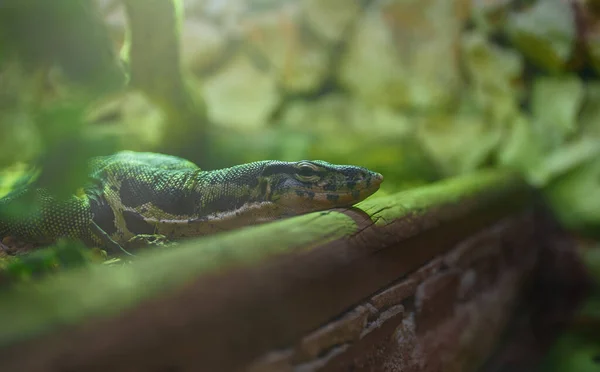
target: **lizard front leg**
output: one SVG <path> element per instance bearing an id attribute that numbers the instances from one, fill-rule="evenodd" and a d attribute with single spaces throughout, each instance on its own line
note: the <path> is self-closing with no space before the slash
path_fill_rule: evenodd
<path id="1" fill-rule="evenodd" d="M 163 247 L 175 244 L 176 243 L 168 239 L 165 235 L 159 234 L 139 234 L 129 239 L 126 245 L 127 248 L 136 249 L 150 246 L 159 247 Z"/>
<path id="2" fill-rule="evenodd" d="M 90 222 L 90 228 L 93 235 L 95 237 L 100 241 L 103 247 L 107 248 L 110 252 L 112 254 L 124 253 L 130 256 L 136 256 L 129 252 L 116 242 L 99 226 L 92 220 Z"/>

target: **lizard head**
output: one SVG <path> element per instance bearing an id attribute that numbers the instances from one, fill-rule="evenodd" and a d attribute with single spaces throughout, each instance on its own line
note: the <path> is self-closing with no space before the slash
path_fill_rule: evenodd
<path id="1" fill-rule="evenodd" d="M 361 167 L 348 165 L 337 165 L 318 160 L 312 161 L 305 161 L 285 162 L 276 161 L 268 162 L 262 170 L 260 178 L 266 199 L 293 213 L 302 213 L 338 207 L 350 206 L 364 200 L 378 190 L 383 180 L 383 175 Z"/>

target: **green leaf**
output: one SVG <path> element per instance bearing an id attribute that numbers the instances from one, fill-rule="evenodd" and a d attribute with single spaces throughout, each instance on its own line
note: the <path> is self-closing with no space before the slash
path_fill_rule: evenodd
<path id="1" fill-rule="evenodd" d="M 498 154 L 498 158 L 500 165 L 512 168 L 520 171 L 529 178 L 532 172 L 541 164 L 544 154 L 543 148 L 538 136 L 534 133 L 533 128 L 529 120 L 523 116 L 518 116 L 511 124 L 507 137 L 504 144 L 501 148 Z"/>
<path id="2" fill-rule="evenodd" d="M 522 11 L 510 15 L 506 24 L 506 31 L 513 44 L 532 62 L 538 66 L 550 72 L 559 72 L 563 70 L 571 55 L 575 43 L 576 33 L 575 20 L 570 2 L 563 0 L 545 0 L 536 1 L 534 5 Z"/>
<path id="3" fill-rule="evenodd" d="M 442 167 L 447 175 L 456 175 L 470 172 L 486 164 L 500 143 L 501 137 L 503 132 L 501 124 L 485 122 L 481 115 L 465 114 L 454 118 L 438 117 L 423 123 L 418 127 L 420 140 L 433 157 Z"/>
<path id="4" fill-rule="evenodd" d="M 586 91 L 585 100 L 580 115 L 580 126 L 582 131 L 582 135 L 587 136 L 591 136 L 595 138 L 600 138 L 600 83 L 593 81 L 586 81 L 585 87 Z"/>
<path id="5" fill-rule="evenodd" d="M 600 236 L 600 158 L 595 158 L 568 172 L 562 176 L 551 182 L 543 190 L 544 195 L 549 202 L 558 219 L 567 227 L 594 236 Z"/>
<path id="6" fill-rule="evenodd" d="M 543 363 L 541 370 L 543 372 L 600 372 L 600 335 L 585 335 L 571 331 L 561 335 L 550 351 L 547 358 Z"/>
<path id="7" fill-rule="evenodd" d="M 544 158 L 541 164 L 533 170 L 531 180 L 532 183 L 537 186 L 544 186 L 552 180 L 584 163 L 600 156 L 600 138 L 582 138 L 564 145 Z"/>
<path id="8" fill-rule="evenodd" d="M 536 135 L 540 136 L 541 141 L 547 149 L 555 149 L 562 145 L 568 137 L 576 133 L 578 128 L 577 123 L 577 118 L 579 111 L 582 106 L 584 97 L 584 89 L 581 80 L 575 76 L 562 76 L 560 77 L 541 77 L 535 80 L 533 86 L 531 96 L 531 107 L 532 113 L 536 127 Z"/>

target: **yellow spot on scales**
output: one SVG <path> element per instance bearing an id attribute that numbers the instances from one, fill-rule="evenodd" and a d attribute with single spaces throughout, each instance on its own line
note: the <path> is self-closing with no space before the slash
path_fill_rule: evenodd
<path id="1" fill-rule="evenodd" d="M 80 187 L 75 192 L 75 196 L 81 199 L 86 198 L 86 196 L 84 188 Z"/>

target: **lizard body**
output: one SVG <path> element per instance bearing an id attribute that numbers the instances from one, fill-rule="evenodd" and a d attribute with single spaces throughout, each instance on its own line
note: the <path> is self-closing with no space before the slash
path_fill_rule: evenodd
<path id="1" fill-rule="evenodd" d="M 87 245 L 105 247 L 114 244 L 125 247 L 132 238 L 141 235 L 164 235 L 167 240 L 209 234 L 298 214 L 338 207 L 351 206 L 376 192 L 384 178 L 379 174 L 357 166 L 331 164 L 323 161 L 284 162 L 280 161 L 260 161 L 212 171 L 203 171 L 190 161 L 163 154 L 123 151 L 112 155 L 92 158 L 89 163 L 89 181 L 82 192 L 60 201 L 50 195 L 46 190 L 27 183 L 0 200 L 0 237 L 8 235 L 38 243 L 50 243 L 61 237 L 81 238 Z M 34 196 L 39 212 L 23 217 L 11 216 L 4 212 L 25 195 Z"/>

